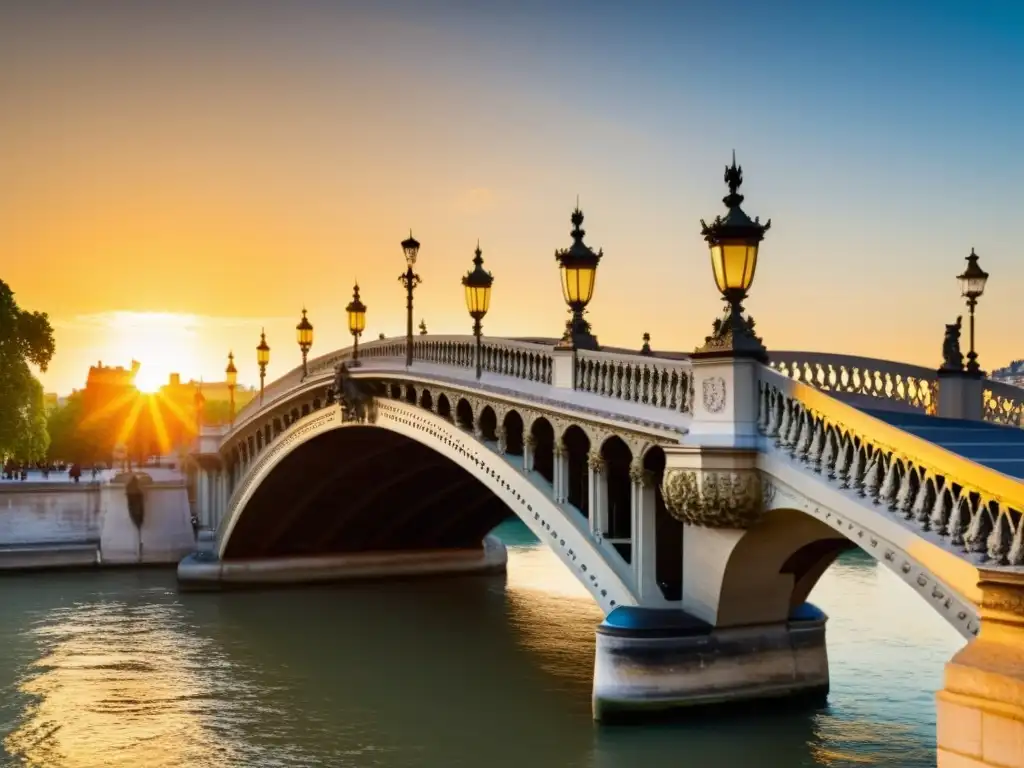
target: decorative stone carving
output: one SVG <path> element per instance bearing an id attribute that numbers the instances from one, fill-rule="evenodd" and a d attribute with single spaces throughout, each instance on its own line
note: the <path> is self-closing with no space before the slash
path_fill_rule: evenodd
<path id="1" fill-rule="evenodd" d="M 726 383 L 723 377 L 719 376 L 702 379 L 702 392 L 704 408 L 710 413 L 718 413 L 725 409 L 727 398 Z"/>
<path id="2" fill-rule="evenodd" d="M 603 473 L 605 469 L 605 460 L 598 451 L 591 451 L 588 455 L 587 459 L 588 463 L 588 467 L 596 473 Z"/>
<path id="3" fill-rule="evenodd" d="M 662 484 L 662 489 L 667 509 L 674 518 L 688 524 L 710 528 L 746 529 L 750 527 L 761 517 L 766 503 L 773 493 L 773 489 L 756 470 L 702 470 L 674 469 L 666 472 Z"/>
<path id="4" fill-rule="evenodd" d="M 553 455 L 556 457 L 561 457 L 567 455 L 568 451 L 562 439 L 559 438 L 555 440 L 553 447 Z"/>
<path id="5" fill-rule="evenodd" d="M 526 434 L 523 438 L 523 443 L 525 447 L 532 449 L 536 447 L 536 437 L 532 434 Z"/>
<path id="6" fill-rule="evenodd" d="M 943 362 L 940 370 L 947 371 L 964 371 L 963 356 L 960 349 L 960 337 L 962 325 L 962 316 L 958 316 L 955 324 L 947 324 L 943 344 Z"/>
<path id="7" fill-rule="evenodd" d="M 654 474 L 645 468 L 641 459 L 637 458 L 631 462 L 629 470 L 629 475 L 632 482 L 643 487 L 649 487 L 653 482 Z"/>
<path id="8" fill-rule="evenodd" d="M 354 379 L 345 363 L 340 363 L 335 370 L 335 377 L 333 389 L 341 407 L 342 420 L 346 422 L 350 421 L 376 423 L 376 407 L 372 392 L 372 386 L 360 380 Z"/>

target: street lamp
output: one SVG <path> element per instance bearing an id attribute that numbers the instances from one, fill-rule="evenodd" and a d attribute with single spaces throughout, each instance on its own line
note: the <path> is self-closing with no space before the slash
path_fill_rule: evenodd
<path id="1" fill-rule="evenodd" d="M 235 409 L 235 390 L 237 382 L 237 370 L 234 363 L 233 352 L 229 350 L 228 360 L 228 364 L 225 370 L 227 387 L 229 392 L 230 410 L 230 427 L 233 428 Z"/>
<path id="2" fill-rule="evenodd" d="M 417 259 L 420 243 L 414 239 L 410 229 L 410 237 L 400 243 L 407 261 L 407 269 L 398 279 L 405 284 L 407 295 L 407 327 L 406 350 L 406 366 L 411 367 L 413 359 L 413 290 L 421 282 L 420 277 L 413 271 Z"/>
<path id="3" fill-rule="evenodd" d="M 980 367 L 977 362 L 977 354 L 975 350 L 975 308 L 978 300 L 983 294 L 989 274 L 980 268 L 978 264 L 978 256 L 972 247 L 971 254 L 966 258 L 967 266 L 964 272 L 958 276 L 962 296 L 966 298 L 969 310 L 970 326 L 970 350 L 967 356 L 968 360 L 966 368 L 968 373 L 980 374 Z"/>
<path id="4" fill-rule="evenodd" d="M 261 340 L 256 349 L 257 353 L 257 361 L 260 372 L 260 404 L 262 407 L 264 392 L 264 385 L 266 369 L 270 359 L 270 348 L 266 341 L 265 334 L 265 330 L 261 330 Z"/>
<path id="5" fill-rule="evenodd" d="M 421 323 L 419 325 L 419 335 L 427 335 L 428 333 L 427 327 L 424 319 L 421 319 Z"/>
<path id="6" fill-rule="evenodd" d="M 593 294 L 598 264 L 603 255 L 603 251 L 595 252 L 583 243 L 585 232 L 581 227 L 585 217 L 578 205 L 572 214 L 571 221 L 575 228 L 570 232 L 574 242 L 569 248 L 556 251 L 555 257 L 560 267 L 563 296 L 572 314 L 558 348 L 599 350 L 597 338 L 592 334 L 590 324 L 584 317 L 584 311 Z"/>
<path id="7" fill-rule="evenodd" d="M 359 365 L 358 356 L 358 341 L 359 337 L 365 328 L 366 315 L 367 307 L 360 301 L 359 287 L 356 283 L 353 292 L 353 300 L 346 306 L 346 310 L 348 317 L 348 324 L 349 330 L 354 339 L 353 350 L 350 367 L 354 367 Z"/>
<path id="8" fill-rule="evenodd" d="M 308 353 L 313 343 L 314 329 L 307 317 L 307 311 L 304 307 L 302 310 L 302 318 L 296 327 L 297 341 L 301 351 L 302 357 L 303 374 L 302 378 L 305 379 L 307 375 L 307 359 Z"/>
<path id="9" fill-rule="evenodd" d="M 710 356 L 744 356 L 767 361 L 767 351 L 761 340 L 753 331 L 754 323 L 752 318 L 744 318 L 742 302 L 746 297 L 754 278 L 760 244 L 771 225 L 771 220 L 762 225 L 757 217 L 753 220 L 739 207 L 745 197 L 737 192 L 742 183 L 742 168 L 737 166 L 734 152 L 731 166 L 726 168 L 724 179 L 729 188 L 729 194 L 722 200 L 729 210 L 725 217 L 717 216 L 710 226 L 701 219 L 702 233 L 709 247 L 714 278 L 717 286 L 728 306 L 725 316 L 714 322 L 712 335 L 707 337 L 704 345 L 695 353 Z"/>
<path id="10" fill-rule="evenodd" d="M 473 331 L 476 341 L 476 379 L 481 379 L 482 347 L 481 339 L 482 331 L 481 321 L 488 311 L 493 280 L 493 276 L 487 271 L 483 269 L 482 253 L 478 242 L 473 260 L 474 268 L 462 278 L 467 308 L 474 321 Z"/>

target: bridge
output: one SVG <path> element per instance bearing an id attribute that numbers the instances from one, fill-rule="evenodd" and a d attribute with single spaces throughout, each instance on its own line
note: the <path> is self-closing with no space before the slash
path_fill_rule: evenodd
<path id="1" fill-rule="evenodd" d="M 829 686 L 824 613 L 806 601 L 816 582 L 841 552 L 858 546 L 899 578 L 968 641 L 947 665 L 944 689 L 937 695 L 939 763 L 945 766 L 1024 767 L 1024 407 L 1022 391 L 947 364 L 940 370 L 875 359 L 806 352 L 767 351 L 740 314 L 739 300 L 694 354 L 615 350 L 575 342 L 582 314 L 572 320 L 562 340 L 427 335 L 374 341 L 322 355 L 273 382 L 226 430 L 203 429 L 196 450 L 200 548 L 179 564 L 179 581 L 187 588 L 502 570 L 505 547 L 488 533 L 505 518 L 516 515 L 582 583 L 606 616 L 597 629 L 593 700 L 595 718 L 612 721 L 671 708 L 766 698 L 823 699 Z"/>

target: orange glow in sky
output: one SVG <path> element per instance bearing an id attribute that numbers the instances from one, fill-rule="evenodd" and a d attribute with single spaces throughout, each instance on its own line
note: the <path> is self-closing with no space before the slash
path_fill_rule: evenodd
<path id="1" fill-rule="evenodd" d="M 991 139 L 969 152 L 914 149 L 916 130 L 889 128 L 881 103 L 864 105 L 855 131 L 829 123 L 815 100 L 799 100 L 793 79 L 815 67 L 796 68 L 769 98 L 747 74 L 718 71 L 721 82 L 708 86 L 706 51 L 671 34 L 672 71 L 665 70 L 650 41 L 609 69 L 610 31 L 587 13 L 565 22 L 526 14 L 511 27 L 477 15 L 443 16 L 342 3 L 252 4 L 228 0 L 212 5 L 118 3 L 116 14 L 73 3 L 49 14 L 17 2 L 0 5 L 0 71 L 5 72 L 0 140 L 0 225 L 4 274 L 23 307 L 51 313 L 58 349 L 43 387 L 61 393 L 84 386 L 88 365 L 141 363 L 138 385 L 152 391 L 176 371 L 184 379 L 223 380 L 228 350 L 234 350 L 241 385 L 258 384 L 255 349 L 262 326 L 272 347 L 269 381 L 300 363 L 294 328 L 304 304 L 315 327 L 313 357 L 349 343 L 343 310 L 357 275 L 368 310 L 364 341 L 405 332 L 401 241 L 411 229 L 422 244 L 414 323 L 424 318 L 432 334 L 471 332 L 459 278 L 469 269 L 478 238 L 495 283 L 483 333 L 498 336 L 559 336 L 566 318 L 553 251 L 569 245 L 570 215 L 579 194 L 588 245 L 604 249 L 589 317 L 602 344 L 640 349 L 645 330 L 656 349 L 689 351 L 703 341 L 720 309 L 698 220 L 724 213 L 722 172 L 734 148 L 745 175 L 746 211 L 772 220 L 747 306 L 769 348 L 842 352 L 938 366 L 945 324 L 965 313 L 955 279 L 973 245 L 992 277 L 978 310 L 979 359 L 988 370 L 1021 355 L 1015 299 L 1024 274 L 1011 221 L 1017 215 L 1004 161 L 1017 150 Z M 961 124 L 965 141 L 987 121 L 976 118 Z M 563 46 L 565 29 L 591 45 Z M 685 23 L 677 34 L 693 35 L 702 26 Z"/>

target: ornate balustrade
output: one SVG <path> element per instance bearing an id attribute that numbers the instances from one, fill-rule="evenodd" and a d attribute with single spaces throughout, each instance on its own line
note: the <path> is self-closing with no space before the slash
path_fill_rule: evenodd
<path id="1" fill-rule="evenodd" d="M 1008 384 L 987 379 L 983 395 L 983 419 L 995 423 L 1020 427 L 1024 427 L 1024 389 Z"/>
<path id="2" fill-rule="evenodd" d="M 910 409 L 934 415 L 937 408 L 937 371 L 925 367 L 857 356 L 810 352 L 772 351 L 770 366 L 784 375 L 821 390 L 844 394 L 872 397 L 901 403 Z"/>
<path id="3" fill-rule="evenodd" d="M 520 379 L 545 383 L 551 383 L 552 367 L 551 348 L 546 345 L 524 341 L 483 338 L 482 343 L 482 367 L 485 371 Z M 471 368 L 475 366 L 474 358 L 476 342 L 474 336 L 419 336 L 414 339 L 413 360 L 457 367 Z M 305 380 L 325 381 L 331 378 L 336 365 L 352 357 L 352 347 L 346 347 L 318 357 L 308 362 Z M 401 337 L 366 342 L 359 347 L 360 359 L 404 358 L 406 351 L 406 339 Z M 298 366 L 264 388 L 263 406 L 267 406 L 304 382 L 302 366 Z M 237 413 L 235 420 L 235 429 L 241 428 L 262 410 L 258 396 Z"/>
<path id="4" fill-rule="evenodd" d="M 683 412 L 691 412 L 693 382 L 691 364 L 685 360 L 674 360 L 627 353 L 579 351 L 575 363 L 574 389 L 585 392 L 627 401 Z"/>
<path id="5" fill-rule="evenodd" d="M 903 431 L 797 381 L 765 368 L 761 372 L 759 387 L 759 430 L 795 460 L 802 462 L 843 489 L 850 489 L 934 536 L 949 549 L 972 555 L 975 562 L 986 562 L 988 567 L 1024 565 L 1024 488 L 1021 483 Z"/>

